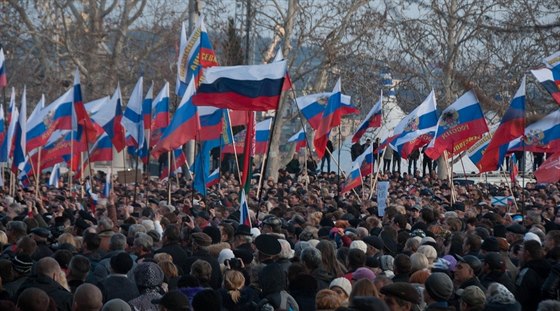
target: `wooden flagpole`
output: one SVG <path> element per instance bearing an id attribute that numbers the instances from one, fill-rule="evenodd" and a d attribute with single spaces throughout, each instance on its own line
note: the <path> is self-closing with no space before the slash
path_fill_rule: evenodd
<path id="1" fill-rule="evenodd" d="M 168 181 L 167 179 L 168 185 L 168 204 L 171 204 L 171 174 L 172 156 L 172 151 L 168 151 Z"/>

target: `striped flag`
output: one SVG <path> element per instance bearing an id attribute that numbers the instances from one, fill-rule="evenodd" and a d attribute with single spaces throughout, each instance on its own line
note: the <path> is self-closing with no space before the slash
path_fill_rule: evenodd
<path id="1" fill-rule="evenodd" d="M 251 222 L 249 211 L 248 203 L 247 203 L 245 191 L 246 190 L 242 189 L 240 203 L 240 222 L 238 223 L 243 224 L 252 227 Z"/>
<path id="2" fill-rule="evenodd" d="M 361 138 L 369 128 L 377 128 L 381 126 L 382 118 L 382 106 L 383 94 L 382 94 L 377 102 L 372 108 L 368 114 L 363 121 L 362 121 L 353 135 L 352 139 L 352 143 L 359 142 Z"/>
<path id="3" fill-rule="evenodd" d="M 25 162 L 26 158 L 26 120 L 27 112 L 26 93 L 26 87 L 24 87 L 21 103 L 20 110 L 17 122 L 15 126 L 14 135 L 14 153 L 11 170 L 15 174 L 17 174 L 19 166 Z"/>
<path id="4" fill-rule="evenodd" d="M 49 183 L 48 184 L 50 187 L 59 188 L 60 176 L 60 164 L 56 163 L 52 169 L 49 179 Z"/>
<path id="5" fill-rule="evenodd" d="M 206 183 L 206 187 L 209 188 L 219 183 L 220 179 L 220 172 L 219 168 L 217 168 L 209 175 L 207 180 Z"/>
<path id="6" fill-rule="evenodd" d="M 288 139 L 288 142 L 296 142 L 296 152 L 300 152 L 298 151 L 302 148 L 305 148 L 307 144 L 307 140 L 306 135 L 305 128 L 302 128 L 301 130 Z"/>
<path id="7" fill-rule="evenodd" d="M 7 78 L 6 71 L 5 58 L 4 53 L 2 48 L 0 48 L 0 88 L 4 88 L 7 87 Z"/>

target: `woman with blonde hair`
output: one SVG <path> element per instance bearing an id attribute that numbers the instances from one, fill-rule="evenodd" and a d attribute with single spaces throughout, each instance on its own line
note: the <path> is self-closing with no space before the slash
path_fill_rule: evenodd
<path id="1" fill-rule="evenodd" d="M 158 264 L 164 273 L 164 282 L 162 286 L 163 286 L 166 291 L 173 290 L 177 288 L 177 283 L 179 276 L 178 268 L 176 266 L 172 261 L 164 260 L 166 261 L 162 261 L 158 262 Z"/>
<path id="2" fill-rule="evenodd" d="M 248 305 L 251 301 L 250 297 L 244 289 L 245 279 L 242 273 L 236 270 L 229 269 L 224 272 L 223 279 L 223 287 L 219 291 L 222 298 L 222 304 L 225 310 L 244 310 Z"/>

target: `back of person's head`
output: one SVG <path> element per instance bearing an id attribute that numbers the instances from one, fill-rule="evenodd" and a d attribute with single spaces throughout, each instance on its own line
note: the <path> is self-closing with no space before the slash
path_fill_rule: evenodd
<path id="1" fill-rule="evenodd" d="M 101 311 L 131 311 L 131 308 L 129 304 L 123 300 L 118 298 L 117 298 L 110 300 L 105 303 L 102 308 Z"/>
<path id="2" fill-rule="evenodd" d="M 59 249 L 54 253 L 52 257 L 58 262 L 62 269 L 67 269 L 70 262 L 73 256 L 72 252 L 68 250 L 64 249 Z"/>
<path id="3" fill-rule="evenodd" d="M 176 277 L 180 274 L 179 273 L 177 266 L 171 261 L 160 261 L 158 264 L 164 273 L 164 274 L 167 279 Z"/>
<path id="4" fill-rule="evenodd" d="M 163 234 L 163 237 L 169 242 L 176 242 L 180 240 L 180 233 L 178 228 L 174 225 L 171 225 L 167 226 Z"/>
<path id="5" fill-rule="evenodd" d="M 348 252 L 347 258 L 348 266 L 350 269 L 356 269 L 365 265 L 366 259 L 366 255 L 362 250 L 354 248 L 355 249 L 350 249 Z"/>
<path id="6" fill-rule="evenodd" d="M 415 253 L 410 256 L 411 264 L 411 272 L 413 273 L 420 270 L 426 269 L 429 267 L 429 263 L 428 259 L 424 254 L 420 253 Z"/>
<path id="7" fill-rule="evenodd" d="M 84 244 L 86 249 L 90 251 L 94 251 L 98 249 L 99 249 L 101 243 L 101 239 L 97 233 L 93 233 L 88 231 L 84 234 L 83 240 L 83 244 Z"/>
<path id="8" fill-rule="evenodd" d="M 480 250 L 482 244 L 482 240 L 480 236 L 475 234 L 467 234 L 466 238 L 465 236 L 464 244 L 468 246 L 470 251 L 472 252 L 476 252 Z"/>
<path id="9" fill-rule="evenodd" d="M 353 298 L 359 296 L 368 296 L 379 297 L 379 295 L 378 291 L 373 282 L 368 279 L 361 279 L 356 282 L 353 285 L 352 291 L 350 295 L 349 299 L 351 302 Z"/>
<path id="10" fill-rule="evenodd" d="M 234 303 L 238 302 L 241 296 L 241 290 L 245 283 L 245 278 L 242 273 L 236 270 L 226 270 L 224 273 L 224 287 L 227 291 Z"/>
<path id="11" fill-rule="evenodd" d="M 124 252 L 122 252 L 115 255 L 110 259 L 110 265 L 111 269 L 114 273 L 121 274 L 126 274 L 129 272 L 133 265 L 133 261 L 129 254 Z"/>
<path id="12" fill-rule="evenodd" d="M 404 254 L 398 254 L 394 259 L 394 273 L 397 274 L 410 274 L 411 270 L 411 261 L 410 257 Z"/>
<path id="13" fill-rule="evenodd" d="M 14 241 L 26 235 L 27 233 L 27 225 L 22 221 L 10 221 L 7 225 L 7 230 L 10 235 L 15 238 Z"/>
<path id="14" fill-rule="evenodd" d="M 84 281 L 89 273 L 91 266 L 90 261 L 87 257 L 80 255 L 75 255 L 71 260 L 68 267 L 68 278 L 71 279 L 80 280 Z"/>
<path id="15" fill-rule="evenodd" d="M 560 301 L 552 300 L 543 300 L 545 301 L 541 301 L 538 306 L 537 311 L 556 311 L 560 310 Z"/>
<path id="16" fill-rule="evenodd" d="M 528 240 L 523 243 L 523 250 L 529 255 L 532 260 L 542 259 L 544 255 L 542 246 L 541 245 L 538 241 L 532 240 Z"/>
<path id="17" fill-rule="evenodd" d="M 115 233 L 117 234 L 112 235 L 110 239 L 110 243 L 109 246 L 110 250 L 125 250 L 125 249 L 127 242 L 127 237 L 120 233 Z"/>
<path id="18" fill-rule="evenodd" d="M 341 306 L 342 302 L 341 298 L 335 291 L 328 289 L 323 289 L 316 293 L 315 300 L 316 310 L 333 310 Z"/>
<path id="19" fill-rule="evenodd" d="M 210 279 L 212 272 L 212 266 L 206 261 L 201 259 L 197 259 L 191 266 L 190 274 L 195 277 L 199 280 L 201 284 L 204 284 L 210 281 Z"/>
<path id="20" fill-rule="evenodd" d="M 151 252 L 153 245 L 153 238 L 149 235 L 145 233 L 139 232 L 135 237 L 133 243 L 134 247 L 139 248 L 143 251 L 146 252 Z"/>
<path id="21" fill-rule="evenodd" d="M 84 283 L 77 288 L 74 294 L 73 301 L 73 309 L 83 311 L 96 311 L 100 310 L 103 305 L 103 297 L 101 292 L 98 287 L 92 284 L 88 283 Z"/>
<path id="22" fill-rule="evenodd" d="M 17 306 L 20 311 L 45 311 L 49 310 L 50 299 L 46 292 L 38 288 L 32 287 L 24 290 L 19 296 L 17 302 Z"/>
<path id="23" fill-rule="evenodd" d="M 37 244 L 35 240 L 28 236 L 22 236 L 17 242 L 17 252 L 20 254 L 25 254 L 31 256 L 35 251 L 37 247 Z"/>
<path id="24" fill-rule="evenodd" d="M 313 247 L 309 247 L 311 248 L 307 248 L 302 251 L 300 256 L 301 260 L 309 270 L 313 270 L 320 267 L 322 263 L 322 259 L 321 252 L 317 249 Z"/>
<path id="25" fill-rule="evenodd" d="M 220 311 L 222 307 L 222 299 L 218 293 L 211 289 L 206 289 L 199 292 L 193 297 L 192 301 L 192 305 L 193 311 Z"/>
<path id="26" fill-rule="evenodd" d="M 60 266 L 56 260 L 50 257 L 46 257 L 39 260 L 36 265 L 36 271 L 37 275 L 49 277 L 55 280 L 54 276 L 60 274 L 61 270 Z"/>

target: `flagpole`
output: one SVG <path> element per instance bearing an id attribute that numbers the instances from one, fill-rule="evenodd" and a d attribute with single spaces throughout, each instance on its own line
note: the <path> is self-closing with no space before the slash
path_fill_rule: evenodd
<path id="1" fill-rule="evenodd" d="M 172 155 L 173 171 L 174 172 L 178 170 L 178 167 L 176 167 L 176 157 L 173 151 Z M 179 178 L 178 178 L 177 174 L 174 173 L 177 185 L 179 185 Z M 186 160 L 186 155 L 185 158 Z M 182 153 L 182 150 L 181 151 Z"/>
<path id="2" fill-rule="evenodd" d="M 171 204 L 171 167 L 172 163 L 171 154 L 172 151 L 168 151 L 168 189 L 168 204 Z"/>
<path id="3" fill-rule="evenodd" d="M 263 175 L 264 175 L 265 164 L 267 160 L 267 156 L 266 153 L 263 157 L 261 165 L 261 170 L 258 183 L 257 194 L 256 194 L 259 199 L 259 204 L 260 202 L 260 193 L 262 186 Z M 270 142 L 269 145 L 270 147 Z"/>
<path id="4" fill-rule="evenodd" d="M 229 130 L 232 134 L 231 136 L 234 153 L 235 160 L 238 176 L 238 178 L 241 185 L 242 183 L 242 181 L 240 168 L 238 156 L 235 139 L 231 125 L 231 120 L 230 116 L 229 109 L 226 109 L 227 117 L 227 118 L 229 121 L 227 125 L 230 128 L 225 130 Z"/>
<path id="5" fill-rule="evenodd" d="M 450 168 L 448 152 L 445 149 L 443 155 L 444 156 L 444 160 L 446 164 L 448 172 L 448 182 L 451 184 L 449 185 L 451 192 L 451 202 L 453 205 L 454 201 L 454 189 L 452 177 L 452 168 Z"/>
<path id="6" fill-rule="evenodd" d="M 519 210 L 514 193 L 513 192 L 511 183 L 513 182 L 508 178 L 508 177 L 505 172 L 501 169 L 499 171 L 503 174 L 506 180 L 506 182 L 510 191 L 511 195 L 513 198 L 514 204 L 516 208 L 516 210 Z"/>
<path id="7" fill-rule="evenodd" d="M 42 146 L 38 147 L 38 168 L 38 172 L 36 172 L 36 198 L 39 199 L 39 192 L 40 178 L 41 164 L 41 160 Z M 31 164 L 33 164 L 31 160 L 30 158 Z"/>
<path id="8" fill-rule="evenodd" d="M 374 190 L 378 180 L 379 175 L 381 170 L 380 168 L 380 164 L 379 162 L 378 169 L 378 170 L 372 183 L 369 199 L 371 199 L 373 196 Z M 384 155 L 386 151 L 389 146 L 389 144 L 387 144 L 383 150 L 380 159 L 383 159 Z"/>
<path id="9" fill-rule="evenodd" d="M 133 195 L 134 201 L 132 202 L 136 202 L 137 196 L 138 177 L 139 156 L 139 150 L 137 150 L 136 153 L 135 173 L 134 190 L 134 197 Z"/>
<path id="10" fill-rule="evenodd" d="M 309 143 L 309 139 L 306 131 L 305 130 L 305 126 L 303 122 L 303 119 L 301 111 L 297 103 L 297 97 L 293 86 L 292 85 L 291 92 L 292 90 L 292 95 L 294 98 L 294 102 L 296 103 L 296 107 L 298 112 L 300 123 L 303 129 L 304 129 L 306 145 L 306 148 L 310 155 L 312 155 L 311 144 Z"/>
<path id="11" fill-rule="evenodd" d="M 72 192 L 72 188 L 73 184 L 72 177 L 72 168 L 74 160 L 74 147 L 73 149 L 74 143 L 74 130 L 72 129 L 70 134 L 71 134 L 70 144 L 71 150 L 70 163 L 68 173 L 69 183 L 69 187 L 71 194 Z"/>
<path id="12" fill-rule="evenodd" d="M 127 182 L 127 166 L 126 151 L 127 147 L 126 147 L 121 150 L 121 151 L 123 155 L 123 172 L 124 170 L 123 179 L 124 179 L 123 181 L 126 186 Z"/>
<path id="13" fill-rule="evenodd" d="M 341 136 L 342 136 L 341 131 L 341 126 L 339 126 L 338 129 L 338 163 L 340 163 L 341 147 L 342 149 Z M 340 193 L 342 189 L 341 190 L 340 179 L 340 175 L 341 169 L 339 165 L 338 168 L 338 194 L 340 198 L 341 193 Z"/>
<path id="14" fill-rule="evenodd" d="M 306 175 L 307 179 L 307 181 L 305 183 L 305 189 L 308 190 L 309 176 L 307 168 L 307 148 L 305 148 L 304 151 L 304 171 Z M 305 131 L 304 130 L 304 135 L 306 135 Z M 296 145 L 297 147 L 297 142 Z"/>

